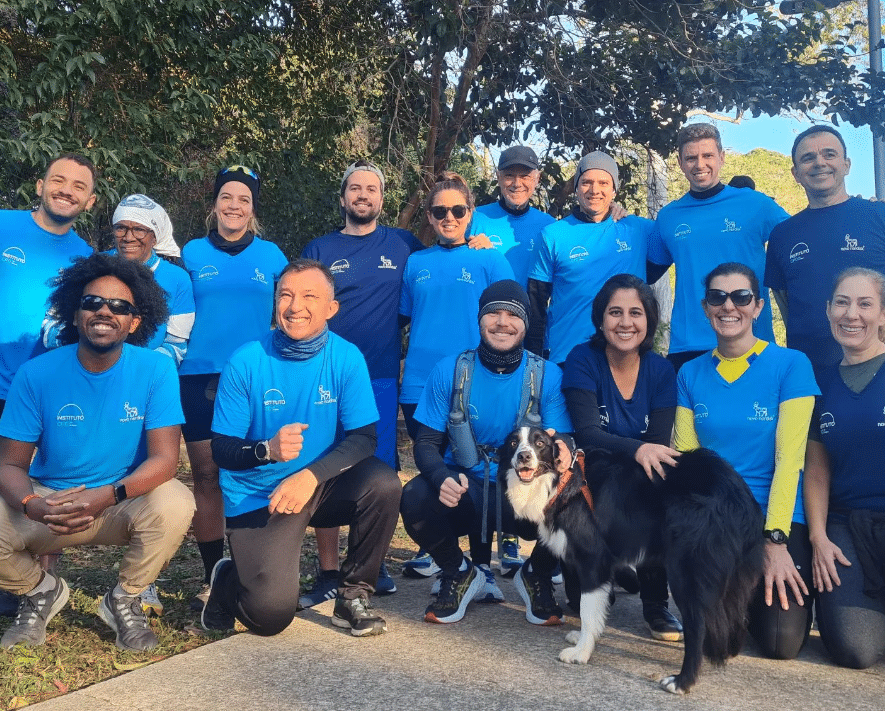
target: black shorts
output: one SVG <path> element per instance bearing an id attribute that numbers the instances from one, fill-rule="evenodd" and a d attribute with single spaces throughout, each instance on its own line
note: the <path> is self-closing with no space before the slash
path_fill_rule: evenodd
<path id="1" fill-rule="evenodd" d="M 207 440 L 212 438 L 211 429 L 215 400 L 220 374 L 216 373 L 180 376 L 180 391 L 182 407 L 186 423 L 182 427 L 182 432 L 185 442 L 191 442 Z"/>

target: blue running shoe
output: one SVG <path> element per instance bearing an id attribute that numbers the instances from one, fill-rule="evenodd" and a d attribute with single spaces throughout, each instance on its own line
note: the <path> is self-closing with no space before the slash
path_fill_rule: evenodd
<path id="1" fill-rule="evenodd" d="M 395 593 L 397 589 L 395 582 L 389 573 L 386 567 L 386 564 L 382 563 L 377 580 L 375 592 L 376 595 L 387 595 Z"/>
<path id="2" fill-rule="evenodd" d="M 513 577 L 522 566 L 525 561 L 519 554 L 519 543 L 517 537 L 511 534 L 505 534 L 499 544 L 499 561 L 501 572 L 504 577 Z"/>
<path id="3" fill-rule="evenodd" d="M 299 608 L 308 608 L 336 598 L 337 596 L 339 571 L 321 571 L 317 576 L 312 588 L 304 593 L 299 597 L 298 604 Z"/>
<path id="4" fill-rule="evenodd" d="M 412 578 L 421 578 L 430 577 L 438 573 L 441 570 L 427 551 L 419 550 L 417 554 L 411 559 L 404 562 L 402 566 L 402 572 L 404 576 Z"/>
<path id="5" fill-rule="evenodd" d="M 485 578 L 485 583 L 476 596 L 475 601 L 479 603 L 496 603 L 503 602 L 505 598 L 502 591 L 496 582 L 494 573 L 487 564 L 478 564 L 477 567 L 480 572 L 484 574 Z"/>

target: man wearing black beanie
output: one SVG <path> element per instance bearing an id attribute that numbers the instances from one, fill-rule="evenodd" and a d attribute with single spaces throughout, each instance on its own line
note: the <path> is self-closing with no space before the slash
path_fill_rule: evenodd
<path id="1" fill-rule="evenodd" d="M 504 280 L 490 285 L 481 295 L 479 305 L 480 343 L 476 349 L 442 359 L 433 370 L 414 413 L 419 426 L 414 450 L 419 475 L 404 487 L 400 510 L 408 534 L 431 555 L 441 570 L 438 595 L 425 612 L 425 622 L 452 623 L 462 619 L 471 600 L 495 602 L 504 600 L 489 567 L 491 551 L 485 547 L 472 548 L 473 562 L 464 557 L 457 542 L 460 535 L 488 540 L 496 528 L 518 532 L 523 538 L 538 539 L 534 524 L 515 520 L 510 504 L 498 491 L 495 465 L 488 460 L 529 410 L 542 427 L 566 433 L 572 429 L 561 391 L 562 372 L 557 366 L 525 351 L 523 343 L 528 326 L 529 299 L 524 290 L 516 281 Z M 526 618 L 535 625 L 560 625 L 563 614 L 553 595 L 552 575 L 557 559 L 539 542 L 513 579 L 526 605 Z"/>

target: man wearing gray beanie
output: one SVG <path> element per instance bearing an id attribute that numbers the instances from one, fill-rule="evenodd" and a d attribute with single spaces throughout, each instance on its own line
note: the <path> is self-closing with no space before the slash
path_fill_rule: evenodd
<path id="1" fill-rule="evenodd" d="M 529 274 L 528 290 L 531 306 L 531 326 L 525 346 L 534 353 L 547 354 L 554 363 L 563 363 L 573 347 L 588 341 L 594 329 L 590 317 L 592 302 L 602 285 L 615 274 L 626 273 L 645 279 L 647 246 L 655 227 L 653 221 L 630 214 L 618 221 L 612 220 L 612 204 L 619 185 L 619 170 L 614 158 L 600 151 L 595 151 L 584 156 L 577 165 L 574 181 L 577 204 L 573 206 L 571 214 L 542 230 L 534 266 Z"/>

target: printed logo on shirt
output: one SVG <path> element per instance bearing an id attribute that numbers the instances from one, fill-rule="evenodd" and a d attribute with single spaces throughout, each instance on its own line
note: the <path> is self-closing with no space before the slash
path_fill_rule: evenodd
<path id="1" fill-rule="evenodd" d="M 263 399 L 264 409 L 276 412 L 287 403 L 282 392 L 277 389 L 272 388 L 264 392 Z"/>
<path id="2" fill-rule="evenodd" d="M 695 422 L 696 421 L 707 418 L 709 414 L 708 409 L 703 403 L 698 403 L 693 408 Z"/>
<path id="3" fill-rule="evenodd" d="M 472 404 L 468 404 L 468 411 L 469 419 L 474 420 L 479 420 L 479 414 L 477 408 Z"/>
<path id="4" fill-rule="evenodd" d="M 205 279 L 209 279 L 213 278 L 219 274 L 217 268 L 212 265 L 205 265 L 199 270 L 198 275 L 198 279 L 202 280 Z"/>
<path id="5" fill-rule="evenodd" d="M 590 256 L 588 252 L 583 246 L 576 246 L 570 250 L 569 254 L 569 258 L 572 260 L 582 261 Z"/>
<path id="6" fill-rule="evenodd" d="M 255 268 L 255 275 L 252 280 L 263 284 L 267 284 L 264 273 L 263 275 L 258 268 Z"/>
<path id="7" fill-rule="evenodd" d="M 885 419 L 880 419 L 878 423 L 877 424 L 878 427 L 885 427 Z M 883 408 L 883 418 L 885 418 L 885 408 Z"/>
<path id="8" fill-rule="evenodd" d="M 675 228 L 674 235 L 674 239 L 679 240 L 684 239 L 690 235 L 692 231 L 688 224 L 682 223 Z"/>
<path id="9" fill-rule="evenodd" d="M 626 251 L 632 251 L 632 247 L 627 243 L 621 240 L 616 238 L 616 242 L 618 246 L 617 251 L 618 253 Z"/>
<path id="10" fill-rule="evenodd" d="M 502 238 L 498 235 L 487 235 L 492 245 L 497 249 L 501 248 L 503 246 L 503 242 Z"/>
<path id="11" fill-rule="evenodd" d="M 329 390 L 325 390 L 321 384 L 318 387 L 319 397 L 320 395 L 320 400 L 314 402 L 314 404 L 320 405 L 337 403 L 337 398 L 333 398 Z"/>
<path id="12" fill-rule="evenodd" d="M 645 421 L 644 427 L 641 431 L 640 434 L 646 434 L 648 429 L 649 423 L 649 416 L 645 414 L 644 423 Z"/>
<path id="13" fill-rule="evenodd" d="M 793 246 L 790 252 L 789 258 L 791 263 L 794 263 L 801 260 L 810 253 L 810 248 L 806 243 L 800 242 Z"/>
<path id="14" fill-rule="evenodd" d="M 846 234 L 845 237 L 846 246 L 842 247 L 840 251 L 864 251 L 866 246 L 859 246 L 857 239 L 853 238 L 848 234 Z"/>
<path id="15" fill-rule="evenodd" d="M 829 412 L 825 412 L 820 415 L 819 421 L 820 431 L 822 435 L 827 433 L 830 429 L 834 427 L 836 423 L 833 415 Z"/>
<path id="16" fill-rule="evenodd" d="M 415 279 L 416 283 L 419 283 L 428 280 L 432 277 L 428 269 L 423 269 L 418 272 Z"/>
<path id="17" fill-rule="evenodd" d="M 330 270 L 333 274 L 337 274 L 342 272 L 350 268 L 349 262 L 345 259 L 340 259 L 342 260 L 337 260 L 331 265 Z"/>
<path id="18" fill-rule="evenodd" d="M 122 405 L 125 413 L 125 417 L 118 420 L 122 423 L 140 421 L 144 421 L 144 415 L 139 415 L 138 408 L 129 405 L 131 404 L 127 401 Z"/>
<path id="19" fill-rule="evenodd" d="M 733 221 L 728 219 L 729 218 L 724 218 L 724 222 L 725 226 L 720 232 L 725 233 L 740 232 L 742 228 Z"/>
<path id="20" fill-rule="evenodd" d="M 529 242 L 528 251 L 534 251 L 535 242 L 534 238 L 530 238 Z"/>
<path id="21" fill-rule="evenodd" d="M 5 249 L 0 256 L 4 262 L 17 266 L 26 264 L 26 256 L 24 252 L 21 248 L 14 246 L 10 246 Z"/>
<path id="22" fill-rule="evenodd" d="M 748 416 L 747 419 L 751 421 L 772 421 L 775 419 L 773 415 L 769 415 L 768 407 L 761 407 L 757 401 L 753 403 L 754 416 Z"/>
<path id="23" fill-rule="evenodd" d="M 380 269 L 397 269 L 397 266 L 393 264 L 391 260 L 387 258 L 380 254 L 380 263 L 378 267 Z"/>
<path id="24" fill-rule="evenodd" d="M 56 417 L 57 425 L 60 426 L 75 427 L 80 423 L 85 421 L 85 416 L 81 408 L 77 404 L 70 403 L 63 406 L 58 412 Z"/>
<path id="25" fill-rule="evenodd" d="M 600 405 L 598 406 L 600 421 L 600 426 L 604 429 L 608 430 L 609 422 L 610 418 L 605 405 Z"/>
<path id="26" fill-rule="evenodd" d="M 466 270 L 463 266 L 462 268 L 461 276 L 456 280 L 463 282 L 471 284 L 476 283 L 472 279 L 472 274 Z"/>

